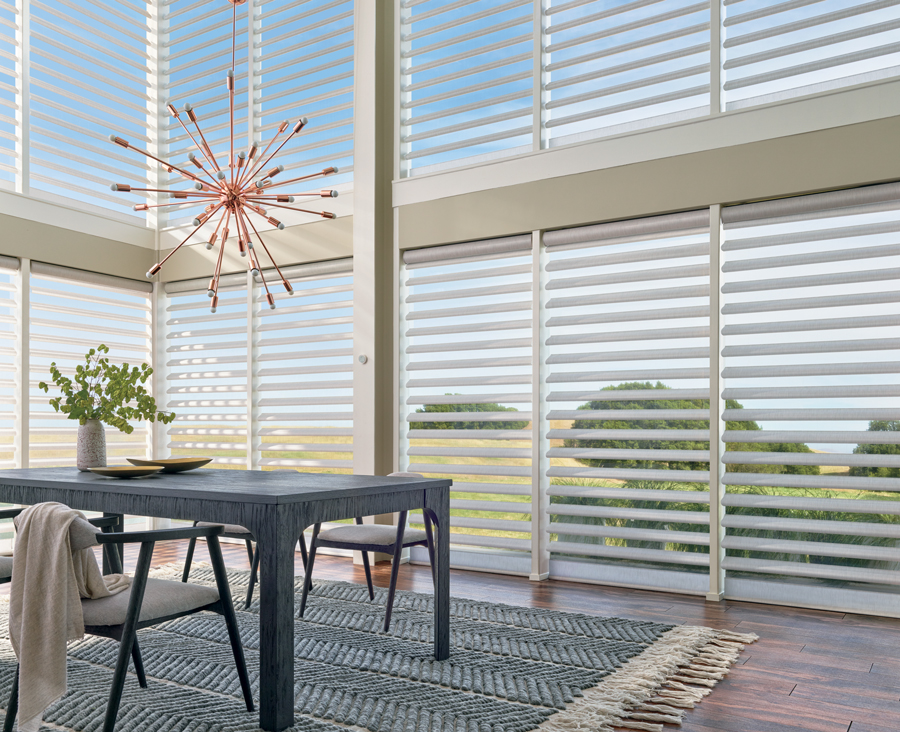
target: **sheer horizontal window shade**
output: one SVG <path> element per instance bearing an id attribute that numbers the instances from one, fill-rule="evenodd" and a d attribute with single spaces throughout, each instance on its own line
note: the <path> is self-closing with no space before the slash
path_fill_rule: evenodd
<path id="1" fill-rule="evenodd" d="M 3 257 L 0 261 L 0 465 L 3 469 L 20 467 L 22 455 L 18 454 L 16 441 L 17 429 L 17 408 L 21 391 L 21 379 L 29 376 L 18 373 L 17 360 L 21 349 L 26 346 L 20 337 L 19 309 L 17 305 L 20 297 L 18 277 L 17 278 L 18 260 L 10 257 Z"/>
<path id="2" fill-rule="evenodd" d="M 168 37 L 161 50 L 168 66 L 163 85 L 163 103 L 171 103 L 181 112 L 185 103 L 190 103 L 197 117 L 199 125 L 219 167 L 227 170 L 230 146 L 229 131 L 229 99 L 225 81 L 232 62 L 232 5 L 228 3 L 200 3 L 189 0 L 176 0 L 165 7 L 164 22 Z M 254 12 L 253 2 L 237 6 L 235 73 L 235 152 L 248 149 L 248 101 L 247 52 L 248 13 Z M 191 152 L 200 157 L 207 170 L 213 167 L 202 155 L 182 126 L 163 109 L 160 114 L 167 155 L 160 156 L 177 164 Z M 169 226 L 189 224 L 202 209 L 201 205 L 189 203 L 160 209 Z M 163 174 L 163 179 L 172 190 L 192 190 L 192 184 L 176 174 Z M 203 142 L 185 114 L 182 119 L 198 142 Z"/>
<path id="3" fill-rule="evenodd" d="M 268 140 L 283 120 L 307 116 L 310 121 L 302 134 L 279 154 L 277 161 L 285 166 L 284 179 L 315 173 L 331 165 L 339 167 L 339 173 L 328 178 L 328 187 L 348 187 L 352 181 L 353 159 L 353 26 L 354 0 L 276 2 L 265 0 L 258 3 L 255 17 L 258 30 L 253 43 L 256 72 L 253 94 L 256 107 L 257 137 Z"/>
<path id="4" fill-rule="evenodd" d="M 726 109 L 734 109 L 896 76 L 900 73 L 900 4 L 895 0 L 767 0 L 759 3 L 747 0 L 724 0 L 724 86 Z"/>
<path id="5" fill-rule="evenodd" d="M 531 547 L 531 448 L 532 252 L 531 235 L 405 252 L 402 278 L 402 371 L 401 375 L 402 469 L 455 480 L 451 500 L 451 542 L 456 553 L 453 561 L 468 566 L 483 566 L 470 552 L 495 553 L 492 566 L 510 570 L 520 558 L 527 562 Z M 420 514 L 413 515 L 413 524 L 421 523 Z"/>
<path id="6" fill-rule="evenodd" d="M 406 172 L 415 173 L 530 150 L 532 141 L 533 9 L 531 0 L 455 2 L 421 2 L 405 0 L 400 4 L 401 157 Z"/>
<path id="7" fill-rule="evenodd" d="M 152 363 L 151 342 L 151 296 L 145 283 L 34 262 L 31 266 L 30 319 L 30 417 L 28 466 L 35 467 L 75 465 L 78 422 L 54 411 L 47 401 L 60 393 L 51 383 L 50 364 L 55 362 L 63 375 L 72 378 L 77 366 L 86 365 L 85 354 L 103 343 L 110 348 L 108 356 L 111 363 L 138 366 L 143 363 Z M 126 457 L 148 457 L 150 428 L 146 422 L 134 422 L 134 432 L 126 434 L 112 427 L 106 427 L 107 457 L 110 464 L 124 464 Z M 50 384 L 49 395 L 37 388 L 40 381 Z"/>
<path id="8" fill-rule="evenodd" d="M 900 341 L 895 336 L 900 307 L 894 292 L 900 272 L 900 188 L 892 184 L 735 207 L 725 211 L 722 321 L 725 399 L 740 399 L 741 410 L 726 404 L 726 467 L 725 566 L 730 577 L 817 583 L 824 580 L 900 585 L 895 569 L 897 526 L 900 521 L 900 376 Z"/>
<path id="9" fill-rule="evenodd" d="M 634 0 L 612 4 L 598 0 L 550 4 L 545 12 L 544 51 L 544 97 L 545 123 L 552 145 L 600 134 L 613 134 L 708 114 L 710 95 L 710 11 L 708 0 Z"/>
<path id="10" fill-rule="evenodd" d="M 172 284 L 166 287 L 166 395 L 168 408 L 176 412 L 178 418 L 168 426 L 168 446 L 173 456 L 213 456 L 212 467 L 245 469 L 249 467 L 247 450 L 248 440 L 248 341 L 247 328 L 248 308 L 247 275 L 241 274 L 221 279 L 219 290 L 219 302 L 216 314 L 210 313 L 207 292 L 208 280 Z"/>
<path id="11" fill-rule="evenodd" d="M 20 43 L 22 27 L 19 10 L 14 3 L 0 2 L 0 188 L 14 189 L 19 163 L 21 136 L 20 96 L 22 91 L 20 73 Z"/>
<path id="12" fill-rule="evenodd" d="M 352 259 L 283 269 L 292 284 L 295 295 L 278 294 L 278 309 L 270 310 L 262 294 L 258 297 L 257 389 L 255 400 L 258 410 L 255 427 L 262 469 L 297 468 L 306 472 L 353 473 L 353 282 Z"/>
<path id="13" fill-rule="evenodd" d="M 102 211 L 113 211 L 135 218 L 131 205 L 145 201 L 138 193 L 112 194 L 108 184 L 123 178 L 137 187 L 149 180 L 149 168 L 142 158 L 112 147 L 108 139 L 111 130 L 139 147 L 148 146 L 149 63 L 149 13 L 142 3 L 134 4 L 125 0 L 113 0 L 102 5 L 80 5 L 67 0 L 30 0 L 30 62 L 29 66 L 30 188 L 41 191 L 44 197 L 70 199 L 97 206 Z"/>
<path id="14" fill-rule="evenodd" d="M 545 233 L 544 370 L 547 411 L 547 486 L 552 576 L 582 577 L 587 562 L 594 567 L 589 576 L 610 580 L 623 564 L 638 570 L 657 570 L 655 582 L 680 588 L 684 571 L 704 572 L 709 564 L 709 211 L 704 210 Z"/>

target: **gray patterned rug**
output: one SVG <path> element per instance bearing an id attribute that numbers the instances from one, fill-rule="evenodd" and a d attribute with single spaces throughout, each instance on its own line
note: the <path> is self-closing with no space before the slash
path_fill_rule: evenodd
<path id="1" fill-rule="evenodd" d="M 432 659 L 432 603 L 430 595 L 399 591 L 396 597 L 391 632 L 381 633 L 386 590 L 376 590 L 376 600 L 370 603 L 365 586 L 318 581 L 304 620 L 296 620 L 295 664 L 296 732 L 338 732 L 349 729 L 377 732 L 603 732 L 614 726 L 661 732 L 663 723 L 678 724 L 685 710 L 698 703 L 725 674 L 751 636 L 709 629 L 558 612 L 459 599 L 451 599 L 451 659 L 441 663 Z M 139 633 L 150 688 L 141 690 L 134 675 L 129 675 L 118 719 L 117 732 L 247 732 L 258 729 L 256 716 L 245 711 L 223 620 L 218 615 L 206 614 L 182 618 Z M 90 636 L 69 646 L 68 693 L 45 713 L 43 730 L 92 732 L 101 728 L 117 651 L 116 642 Z M 258 601 L 249 610 L 237 612 L 254 692 L 258 695 Z M 15 658 L 7 636 L 6 603 L 1 604 L 0 628 L 0 705 L 5 709 L 15 668 Z M 235 598 L 243 597 L 249 573 L 234 571 L 230 573 Z M 192 580 L 214 585 L 210 568 L 201 566 L 192 571 Z M 180 568 L 157 569 L 157 576 L 180 577 Z M 298 603 L 301 577 L 296 585 Z"/>

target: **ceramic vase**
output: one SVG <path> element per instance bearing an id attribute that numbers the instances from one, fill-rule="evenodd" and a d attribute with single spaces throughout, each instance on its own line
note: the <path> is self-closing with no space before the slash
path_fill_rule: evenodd
<path id="1" fill-rule="evenodd" d="M 77 466 L 80 471 L 87 472 L 90 467 L 106 467 L 107 463 L 105 433 L 103 425 L 99 420 L 88 420 L 79 426 L 77 437 Z"/>

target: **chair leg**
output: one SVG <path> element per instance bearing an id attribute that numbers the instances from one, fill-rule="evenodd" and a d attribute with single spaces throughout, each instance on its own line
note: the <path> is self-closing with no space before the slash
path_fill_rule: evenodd
<path id="1" fill-rule="evenodd" d="M 148 684 L 146 678 L 139 643 L 137 637 L 135 637 L 132 649 L 132 659 L 134 663 L 135 669 L 139 684 L 143 688 L 147 688 Z"/>
<path id="2" fill-rule="evenodd" d="M 368 553 L 366 550 L 361 552 L 370 600 L 374 600 L 374 590 Z"/>
<path id="3" fill-rule="evenodd" d="M 390 582 L 385 617 L 384 632 L 388 632 L 390 625 L 392 609 L 403 546 L 403 543 L 408 511 L 401 511 L 399 518 L 392 562 Z"/>
<path id="4" fill-rule="evenodd" d="M 248 554 L 248 561 L 252 564 L 254 557 L 254 552 L 252 543 L 249 539 L 245 540 L 245 544 Z"/>
<path id="5" fill-rule="evenodd" d="M 190 539 L 187 552 L 182 578 L 182 582 L 187 582 L 189 575 L 196 543 L 196 537 Z"/>
<path id="6" fill-rule="evenodd" d="M 301 558 L 305 575 L 307 573 L 308 557 L 308 552 L 304 533 L 302 531 L 299 538 L 299 543 L 301 554 Z M 310 583 L 310 592 L 315 590 L 314 584 Z"/>
<path id="7" fill-rule="evenodd" d="M 17 715 L 19 698 L 18 689 L 18 683 L 19 667 L 17 663 L 16 672 L 13 681 L 11 692 L 7 708 L 7 712 L 4 724 L 3 732 L 12 732 L 14 723 Z"/>
<path id="8" fill-rule="evenodd" d="M 217 536 L 207 538 L 207 543 L 218 590 L 220 595 L 220 603 L 237 669 L 240 683 L 248 712 L 254 712 L 254 706 L 251 687 L 236 617 L 224 562 Z"/>
<path id="9" fill-rule="evenodd" d="M 251 574 L 250 574 L 248 590 L 245 602 L 245 609 L 249 608 L 252 602 L 255 585 L 257 581 L 259 562 L 260 560 L 259 551 L 258 543 L 256 549 L 251 558 Z"/>
<path id="10" fill-rule="evenodd" d="M 431 570 L 433 582 L 433 586 L 436 586 L 437 578 L 436 580 L 435 550 L 432 521 L 427 511 L 423 511 L 423 515 Z"/>
<path id="11" fill-rule="evenodd" d="M 318 523 L 314 525 L 309 551 L 304 579 L 299 615 L 302 618 L 304 614 L 308 595 L 311 585 L 311 581 L 315 558 L 317 539 L 321 524 Z"/>
<path id="12" fill-rule="evenodd" d="M 143 542 L 141 547 L 137 565 L 134 575 L 126 618 L 123 628 L 118 657 L 103 726 L 103 732 L 113 732 L 129 665 L 136 638 L 136 631 L 154 547 L 154 542 Z"/>

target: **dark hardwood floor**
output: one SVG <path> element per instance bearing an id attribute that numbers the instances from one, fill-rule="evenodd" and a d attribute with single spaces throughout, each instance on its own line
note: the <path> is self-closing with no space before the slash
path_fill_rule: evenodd
<path id="1" fill-rule="evenodd" d="M 688 713 L 680 730 L 691 732 L 900 732 L 900 620 L 894 619 L 780 607 L 741 602 L 710 603 L 699 597 L 587 585 L 554 580 L 536 583 L 521 578 L 455 570 L 450 578 L 453 596 L 577 612 L 645 619 L 667 623 L 700 625 L 756 633 L 761 639 L 745 649 L 737 666 L 702 703 Z M 365 583 L 363 570 L 348 558 L 318 556 L 315 575 L 320 578 Z M 431 579 L 427 566 L 402 566 L 398 588 L 430 593 Z M 187 542 L 175 542 L 158 546 L 154 564 L 183 561 Z M 244 546 L 223 545 L 227 565 L 237 568 L 249 568 Z M 388 587 L 390 563 L 378 563 L 373 572 L 375 584 Z M 136 561 L 136 547 L 129 546 L 125 565 Z M 197 561 L 207 561 L 205 546 L 198 542 Z"/>

